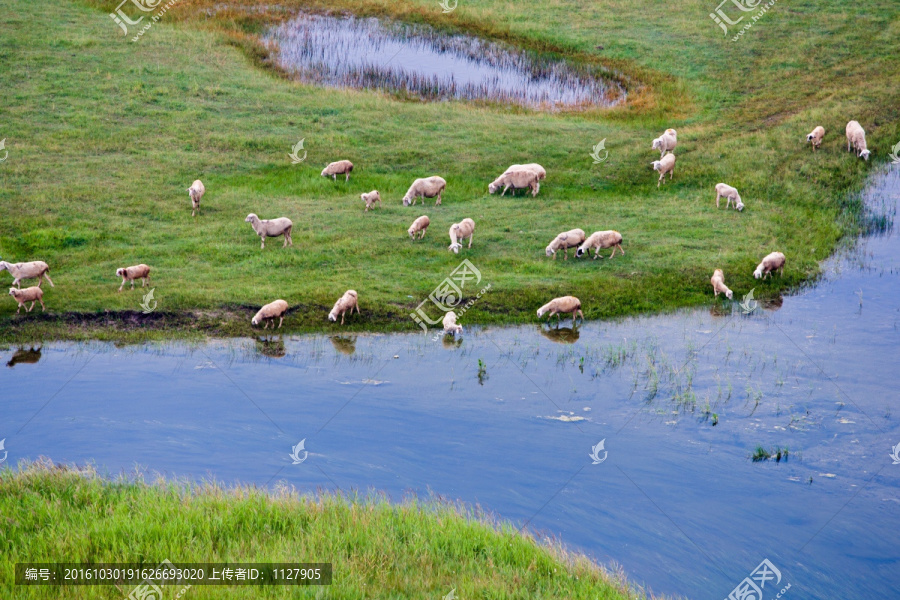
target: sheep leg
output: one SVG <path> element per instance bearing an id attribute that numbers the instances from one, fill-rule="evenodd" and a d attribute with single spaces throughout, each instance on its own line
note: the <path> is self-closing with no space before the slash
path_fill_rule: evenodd
<path id="1" fill-rule="evenodd" d="M 439 191 L 437 196 L 437 200 L 435 204 L 436 206 L 442 204 L 442 191 L 443 190 Z M 422 201 L 424 207 L 424 195 Z"/>
<path id="2" fill-rule="evenodd" d="M 622 248 L 620 244 L 617 244 L 617 246 L 620 251 L 622 256 L 624 256 L 625 253 L 623 248 Z"/>
<path id="3" fill-rule="evenodd" d="M 474 234 L 473 232 L 469 237 L 469 241 L 468 248 L 471 248 L 473 240 Z"/>
<path id="4" fill-rule="evenodd" d="M 341 325 L 343 325 L 344 324 L 345 312 L 342 312 L 341 315 L 342 319 L 341 321 Z"/>
<path id="5" fill-rule="evenodd" d="M 356 305 L 355 305 L 355 307 L 358 315 L 359 313 L 360 315 L 360 310 L 357 303 Z M 352 311 L 351 309 L 351 313 L 352 315 Z"/>
<path id="6" fill-rule="evenodd" d="M 336 181 L 336 174 L 333 174 L 332 177 L 333 177 L 333 181 L 337 182 Z"/>
<path id="7" fill-rule="evenodd" d="M 45 312 L 45 306 L 41 298 L 38 299 L 40 303 L 42 308 L 42 312 Z"/>
<path id="8" fill-rule="evenodd" d="M 280 319 L 278 328 L 282 328 L 281 327 L 283 323 L 283 314 L 280 318 L 279 316 Z M 274 326 L 274 321 L 273 324 Z"/>
<path id="9" fill-rule="evenodd" d="M 721 195 L 717 193 L 716 200 L 716 204 L 717 210 L 720 206 L 720 199 Z"/>
<path id="10" fill-rule="evenodd" d="M 665 173 L 661 174 L 658 180 L 658 184 L 657 187 L 659 188 L 661 183 L 664 178 L 664 174 Z"/>
<path id="11" fill-rule="evenodd" d="M 24 303 L 19 303 L 18 307 L 17 308 L 16 314 L 19 314 L 20 309 L 24 306 Z"/>
<path id="12" fill-rule="evenodd" d="M 36 301 L 32 301 L 30 307 L 26 309 L 26 313 L 31 311 L 34 308 L 35 302 Z"/>
<path id="13" fill-rule="evenodd" d="M 350 173 L 348 172 L 347 174 L 346 172 L 345 183 L 349 181 Z"/>
<path id="14" fill-rule="evenodd" d="M 19 278 L 15 278 L 12 285 L 16 286 L 19 289 L 21 289 L 20 280 Z"/>
<path id="15" fill-rule="evenodd" d="M 122 282 L 118 291 L 121 292 L 126 282 L 126 280 L 127 279 L 123 278 Z"/>
<path id="16" fill-rule="evenodd" d="M 674 175 L 674 168 L 669 172 L 670 176 L 670 180 L 673 179 Z"/>
<path id="17" fill-rule="evenodd" d="M 610 259 L 611 259 L 615 256 L 616 252 L 616 248 L 614 245 Z"/>

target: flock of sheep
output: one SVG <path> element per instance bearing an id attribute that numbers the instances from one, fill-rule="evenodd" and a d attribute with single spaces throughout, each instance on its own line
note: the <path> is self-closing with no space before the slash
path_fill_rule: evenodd
<path id="1" fill-rule="evenodd" d="M 47 263 L 40 261 L 18 263 L 0 262 L 0 271 L 9 271 L 14 280 L 8 294 L 18 302 L 17 312 L 29 302 L 26 312 L 30 312 L 38 301 L 44 311 L 42 283 L 44 279 L 53 287 Z M 612 248 L 611 260 L 618 250 L 624 256 L 621 233 L 613 230 L 598 231 L 587 237 L 582 229 L 573 229 L 557 235 L 545 249 L 546 256 L 556 258 L 556 252 L 562 250 L 567 261 L 569 248 L 575 248 L 575 256 L 580 258 L 594 249 L 594 259 L 600 258 L 600 250 Z M 537 163 L 512 165 L 487 186 L 490 194 L 500 191 L 503 196 L 508 190 L 527 189 L 536 197 L 547 171 Z M 653 140 L 651 148 L 660 151 L 660 159 L 651 163 L 654 170 L 660 173 L 657 188 L 662 184 L 667 173 L 673 179 L 678 132 L 668 128 L 661 136 Z M 285 217 L 263 221 L 253 212 L 245 218 L 261 240 L 261 249 L 268 237 L 284 237 L 283 247 L 292 246 L 292 221 Z M 419 198 L 436 198 L 435 206 L 440 206 L 447 181 L 437 175 L 415 180 L 401 200 L 404 206 L 415 205 Z M 574 323 L 579 314 L 584 320 L 581 301 L 573 296 L 564 296 L 552 300 L 537 310 L 538 317 L 557 315 L 558 323 L 562 314 L 571 314 Z M 475 223 L 470 217 L 450 226 L 448 250 L 458 253 L 466 239 L 472 247 Z M 280 328 L 289 307 L 286 301 L 278 299 L 262 307 L 251 320 L 252 326 L 264 322 L 266 330 L 278 317 Z M 867 148 L 864 129 L 853 119 L 845 126 L 849 151 L 855 151 L 858 157 L 868 160 L 870 152 Z M 360 312 L 356 290 L 347 290 L 337 301 L 327 317 L 334 323 L 339 316 L 343 325 L 347 313 Z M 782 252 L 773 252 L 764 257 L 753 273 L 756 279 L 764 278 L 776 271 L 783 275 L 786 258 Z M 122 278 L 119 293 L 129 280 L 133 290 L 137 279 L 141 279 L 143 288 L 150 280 L 150 267 L 144 264 L 116 269 L 116 276 Z M 721 198 L 727 199 L 726 210 L 733 204 L 736 211 L 743 211 L 744 205 L 737 189 L 723 182 L 715 185 L 717 209 Z M 328 164 L 320 175 L 336 179 L 338 175 L 345 175 L 345 182 L 349 181 L 354 166 L 348 159 Z M 423 239 L 431 221 L 426 214 L 415 219 L 407 231 L 413 241 Z M 192 217 L 199 213 L 205 185 L 196 179 L 187 191 L 192 204 Z M 720 293 L 733 300 L 733 291 L 726 286 L 722 269 L 716 269 L 710 280 L 716 298 Z M 450 310 L 443 320 L 444 332 L 455 334 L 463 332 L 455 313 Z M 816 126 L 806 138 L 816 152 L 821 145 L 825 134 L 824 127 Z M 367 212 L 381 202 L 379 191 L 373 190 L 360 195 Z M 22 279 L 37 279 L 38 285 L 21 289 Z"/>

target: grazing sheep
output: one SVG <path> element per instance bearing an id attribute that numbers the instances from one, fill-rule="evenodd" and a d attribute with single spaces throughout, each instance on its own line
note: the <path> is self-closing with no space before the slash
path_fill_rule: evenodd
<path id="1" fill-rule="evenodd" d="M 546 256 L 553 256 L 554 260 L 556 259 L 556 251 L 559 249 L 564 249 L 564 259 L 567 259 L 567 253 L 569 248 L 575 248 L 585 241 L 585 233 L 581 228 L 559 233 L 556 237 L 545 249 Z"/>
<path id="2" fill-rule="evenodd" d="M 661 160 L 652 162 L 651 164 L 652 168 L 660 173 L 660 174 L 657 186 L 659 188 L 661 183 L 663 180 L 666 173 L 670 173 L 670 181 L 674 175 L 674 168 L 676 159 L 674 154 L 670 153 L 661 158 Z"/>
<path id="3" fill-rule="evenodd" d="M 475 222 L 470 218 L 465 218 L 460 222 L 452 225 L 449 230 L 449 235 L 451 243 L 448 249 L 456 254 L 462 246 L 462 241 L 468 237 L 469 242 L 468 247 L 471 248 L 475 226 Z"/>
<path id="4" fill-rule="evenodd" d="M 420 232 L 422 236 L 418 236 L 418 239 L 423 239 L 427 229 L 430 224 L 429 216 L 423 215 L 414 220 L 412 224 L 408 229 L 408 233 L 413 240 L 417 240 L 417 236 Z"/>
<path id="5" fill-rule="evenodd" d="M 576 314 L 580 314 L 583 322 L 584 316 L 581 307 L 581 303 L 579 299 L 573 296 L 564 296 L 552 300 L 537 310 L 537 316 L 540 318 L 549 311 L 548 319 L 555 315 L 558 317 L 558 325 L 561 318 L 560 313 L 572 313 L 573 325 L 575 325 Z"/>
<path id="6" fill-rule="evenodd" d="M 807 142 L 811 143 L 815 152 L 820 147 L 824 137 L 825 133 L 825 129 L 821 126 L 816 126 L 807 136 Z"/>
<path id="7" fill-rule="evenodd" d="M 653 140 L 652 145 L 652 149 L 661 151 L 661 160 L 668 150 L 673 152 L 677 144 L 677 132 L 673 129 L 667 129 L 661 136 Z"/>
<path id="8" fill-rule="evenodd" d="M 537 173 L 541 181 L 545 179 L 546 175 L 546 171 L 540 164 L 534 163 L 530 163 L 526 164 L 516 164 L 510 165 L 506 171 L 504 171 L 504 174 L 517 170 L 529 170 L 533 171 Z"/>
<path id="9" fill-rule="evenodd" d="M 194 217 L 196 212 L 200 212 L 200 203 L 202 198 L 205 193 L 205 187 L 200 179 L 194 181 L 187 191 L 190 197 L 192 206 L 192 217 Z"/>
<path id="10" fill-rule="evenodd" d="M 326 177 L 331 176 L 336 181 L 337 174 L 345 174 L 345 182 L 349 181 L 350 174 L 353 169 L 353 164 L 348 160 L 341 160 L 328 164 L 321 173 L 321 176 Z"/>
<path id="11" fill-rule="evenodd" d="M 435 204 L 436 206 L 442 204 L 442 193 L 446 186 L 446 181 L 442 178 L 438 176 L 432 176 L 427 178 L 419 178 L 414 181 L 404 196 L 403 201 L 404 206 L 415 205 L 417 198 L 422 197 L 424 202 L 424 198 L 430 198 L 437 197 Z"/>
<path id="12" fill-rule="evenodd" d="M 378 203 L 382 202 L 378 190 L 373 190 L 370 192 L 361 194 L 360 197 L 365 203 L 365 210 L 367 213 L 370 208 L 374 209 L 376 201 Z"/>
<path id="13" fill-rule="evenodd" d="M 20 263 L 10 263 L 6 261 L 0 261 L 0 271 L 6 270 L 10 272 L 14 279 L 12 285 L 21 288 L 20 281 L 23 279 L 38 279 L 38 287 L 41 287 L 43 276 L 52 287 L 55 287 L 49 277 L 49 266 L 44 261 L 35 261 Z"/>
<path id="14" fill-rule="evenodd" d="M 267 329 L 270 322 L 274 327 L 274 319 L 279 317 L 279 323 L 278 328 L 282 327 L 283 319 L 288 309 L 288 305 L 286 301 L 278 299 L 262 307 L 251 320 L 251 325 L 259 325 L 260 321 L 265 321 L 264 329 Z"/>
<path id="15" fill-rule="evenodd" d="M 443 326 L 444 332 L 455 335 L 463 333 L 463 327 L 456 323 L 457 319 L 457 315 L 452 311 L 448 311 L 443 318 Z"/>
<path id="16" fill-rule="evenodd" d="M 352 316 L 353 309 L 356 308 L 357 314 L 359 314 L 358 299 L 358 293 L 354 290 L 347 290 L 337 301 L 328 316 L 328 319 L 333 322 L 337 321 L 337 316 L 340 315 L 342 326 L 344 323 L 344 314 L 349 311 Z"/>
<path id="17" fill-rule="evenodd" d="M 870 153 L 867 147 L 865 136 L 865 132 L 861 125 L 856 120 L 851 120 L 846 127 L 846 135 L 848 142 L 848 151 L 854 149 L 857 151 L 857 155 L 867 161 Z"/>
<path id="18" fill-rule="evenodd" d="M 266 237 L 276 237 L 284 235 L 284 241 L 283 248 L 292 244 L 291 232 L 293 224 L 291 220 L 285 217 L 269 220 L 260 220 L 256 214 L 251 213 L 245 218 L 245 222 L 249 222 L 254 230 L 261 239 L 261 249 L 264 249 L 264 242 Z"/>
<path id="19" fill-rule="evenodd" d="M 118 291 L 121 292 L 126 282 L 131 280 L 131 289 L 134 290 L 134 283 L 135 279 L 142 279 L 142 288 L 149 282 L 150 276 L 150 267 L 145 264 L 140 264 L 138 265 L 125 268 L 120 268 L 116 270 L 116 275 L 123 278 L 120 287 Z"/>
<path id="20" fill-rule="evenodd" d="M 13 297 L 18 303 L 16 314 L 18 314 L 20 309 L 25 306 L 25 302 L 31 302 L 31 306 L 25 310 L 29 313 L 34 307 L 36 301 L 40 302 L 42 308 L 42 312 L 46 310 L 42 300 L 43 292 L 42 288 L 35 286 L 22 289 L 11 287 L 8 294 Z"/>
<path id="21" fill-rule="evenodd" d="M 515 194 L 515 189 L 531 189 L 533 198 L 540 190 L 540 177 L 537 171 L 526 169 L 506 171 L 489 185 L 489 193 L 493 194 L 503 186 L 502 197 L 508 189 L 512 188 Z"/>
<path id="22" fill-rule="evenodd" d="M 717 193 L 716 200 L 716 205 L 719 209 L 719 200 L 723 197 L 727 199 L 726 210 L 734 201 L 735 209 L 739 211 L 743 211 L 744 205 L 738 192 L 737 189 L 724 183 L 719 183 L 714 187 Z"/>
<path id="23" fill-rule="evenodd" d="M 624 251 L 621 246 L 623 238 L 619 232 L 613 230 L 599 231 L 594 233 L 581 244 L 576 251 L 576 257 L 582 257 L 592 248 L 596 249 L 594 259 L 598 259 L 600 249 L 613 248 L 610 259 L 614 258 L 617 248 L 624 255 Z"/>
<path id="24" fill-rule="evenodd" d="M 724 272 L 720 269 L 716 269 L 710 280 L 714 290 L 714 296 L 717 297 L 720 293 L 724 293 L 729 300 L 733 299 L 733 291 L 727 287 L 724 282 Z"/>
<path id="25" fill-rule="evenodd" d="M 771 272 L 776 270 L 780 270 L 780 274 L 783 276 L 784 267 L 786 260 L 785 255 L 780 252 L 773 252 L 763 258 L 761 263 L 758 265 L 753 274 L 756 279 L 768 277 Z"/>

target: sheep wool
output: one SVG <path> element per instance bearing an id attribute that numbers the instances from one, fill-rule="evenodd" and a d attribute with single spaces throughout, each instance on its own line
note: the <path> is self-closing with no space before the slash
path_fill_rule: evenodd
<path id="1" fill-rule="evenodd" d="M 548 257 L 552 255 L 555 261 L 557 249 L 564 249 L 564 259 L 567 260 L 567 253 L 569 248 L 576 248 L 585 241 L 585 232 L 581 229 L 577 228 L 558 234 L 554 240 L 546 247 L 545 252 Z"/>
<path id="2" fill-rule="evenodd" d="M 261 249 L 264 249 L 264 242 L 267 237 L 274 237 L 285 236 L 283 247 L 292 246 L 292 240 L 291 233 L 293 224 L 291 220 L 285 217 L 269 220 L 260 220 L 256 214 L 251 213 L 245 218 L 245 222 L 249 222 L 254 230 L 261 239 Z"/>
<path id="3" fill-rule="evenodd" d="M 622 235 L 618 232 L 614 230 L 597 231 L 586 239 L 578 248 L 576 252 L 576 257 L 581 257 L 588 253 L 591 248 L 595 249 L 594 259 L 598 258 L 601 249 L 613 248 L 613 252 L 609 258 L 611 259 L 615 256 L 617 248 L 624 256 L 624 251 L 621 246 L 623 239 Z"/>
<path id="4" fill-rule="evenodd" d="M 559 324 L 560 318 L 560 314 L 565 313 L 572 313 L 573 325 L 578 314 L 584 321 L 584 316 L 581 307 L 581 301 L 576 297 L 569 296 L 555 298 L 537 310 L 537 315 L 540 319 L 545 314 L 549 312 L 548 320 L 556 314 Z"/>
<path id="5" fill-rule="evenodd" d="M 288 308 L 288 303 L 280 298 L 263 306 L 251 320 L 251 325 L 259 325 L 261 321 L 265 321 L 264 329 L 268 329 L 270 322 L 275 330 L 274 319 L 279 318 L 278 329 L 282 326 L 283 320 Z"/>
<path id="6" fill-rule="evenodd" d="M 18 314 L 20 309 L 26 305 L 24 304 L 31 301 L 31 306 L 26 309 L 26 313 L 31 311 L 34 308 L 35 302 L 40 302 L 43 313 L 46 309 L 42 300 L 43 292 L 42 288 L 35 286 L 22 289 L 11 287 L 8 294 L 13 297 L 18 303 L 16 314 Z"/>
<path id="7" fill-rule="evenodd" d="M 414 181 L 402 199 L 404 206 L 415 205 L 416 201 L 419 197 L 423 198 L 424 205 L 424 198 L 430 198 L 437 197 L 435 205 L 441 205 L 442 201 L 442 193 L 446 187 L 447 183 L 444 179 L 438 176 L 433 176 L 426 178 L 419 178 Z"/>
<path id="8" fill-rule="evenodd" d="M 35 261 L 19 263 L 10 263 L 6 261 L 0 261 L 0 271 L 7 270 L 14 277 L 12 285 L 21 288 L 20 281 L 24 279 L 38 279 L 38 288 L 42 283 L 42 277 L 47 280 L 51 287 L 55 287 L 48 274 L 50 269 L 46 262 L 40 261 Z"/>

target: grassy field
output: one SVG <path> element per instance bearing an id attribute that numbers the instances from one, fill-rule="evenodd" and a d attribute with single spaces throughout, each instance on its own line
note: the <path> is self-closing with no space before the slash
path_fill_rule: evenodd
<path id="1" fill-rule="evenodd" d="M 647 0 L 584 4 L 575 0 L 523 3 L 494 0 L 461 0 L 455 12 L 442 16 L 438 2 L 342 0 L 327 5 L 366 14 L 385 14 L 479 34 L 612 67 L 629 80 L 630 104 L 607 111 L 549 114 L 500 107 L 402 101 L 387 94 L 316 88 L 288 81 L 270 68 L 254 39 L 264 25 L 253 11 L 226 10 L 210 18 L 211 0 L 182 0 L 136 44 L 127 40 L 107 15 L 119 2 L 64 0 L 52 4 L 10 0 L 0 15 L 1 136 L 10 155 L 0 165 L 0 258 L 11 261 L 46 260 L 57 287 L 45 291 L 48 314 L 16 315 L 12 298 L 0 303 L 3 337 L 113 335 L 138 326 L 228 334 L 249 333 L 249 317 L 258 306 L 280 296 L 295 308 L 285 326 L 291 331 L 330 328 L 325 315 L 346 288 L 358 289 L 363 315 L 344 328 L 415 328 L 408 315 L 465 257 L 474 262 L 493 289 L 468 312 L 464 324 L 533 321 L 535 309 L 555 295 L 579 295 L 588 319 L 712 303 L 708 278 L 719 267 L 738 298 L 755 286 L 757 297 L 768 297 L 811 278 L 842 236 L 856 233 L 859 206 L 852 194 L 900 138 L 900 64 L 892 47 L 900 31 L 900 8 L 894 0 L 866 0 L 852 4 L 813 0 L 778 3 L 735 44 L 708 18 L 716 2 L 692 0 L 663 8 Z M 622 231 L 626 255 L 610 261 L 548 260 L 542 250 L 557 232 L 574 227 Z M 487 184 L 511 162 L 543 163 L 549 173 L 537 199 L 488 196 Z M 140 292 L 118 292 L 117 266 L 151 264 L 158 312 L 140 318 Z M 677 177 L 657 191 L 650 141 L 668 126 L 679 130 Z M 439 173 L 449 182 L 442 207 L 402 207 L 400 199 L 413 178 Z M 288 215 L 295 223 L 292 250 L 271 239 L 264 252 L 244 217 L 251 211 L 265 218 Z M 865 126 L 873 159 L 867 164 L 844 150 L 844 124 L 853 117 Z M 785 278 L 760 284 L 750 274 L 761 257 L 775 249 L 789 256 Z M 457 256 L 447 251 L 449 225 L 465 217 L 476 219 L 475 244 Z M 743 213 L 715 209 L 713 185 L 721 180 L 738 187 L 747 207 Z M 357 164 L 349 184 L 320 178 L 321 165 L 345 157 Z M 186 189 L 198 177 L 206 184 L 202 216 L 192 219 Z M 433 223 L 424 242 L 412 243 L 404 231 L 419 214 L 429 214 Z M 803 136 L 819 123 L 828 131 L 822 150 L 813 154 Z M 376 188 L 382 192 L 383 207 L 365 214 L 358 194 Z M 594 166 L 588 152 L 605 138 L 609 160 Z M 293 166 L 287 154 L 304 137 L 308 160 Z M 316 6 L 290 0 L 281 7 Z"/>
<path id="2" fill-rule="evenodd" d="M 542 545 L 510 528 L 447 503 L 407 501 L 397 505 L 379 497 L 349 498 L 325 494 L 309 497 L 286 491 L 269 495 L 251 488 L 226 490 L 214 485 L 182 487 L 172 483 L 112 482 L 44 464 L 34 464 L 19 471 L 0 470 L 0 515 L 5 523 L 0 530 L 0 595 L 10 599 L 64 598 L 125 598 L 133 587 L 95 586 L 13 586 L 15 564 L 22 562 L 145 562 L 154 567 L 161 562 L 332 562 L 333 584 L 324 589 L 324 597 L 333 599 L 394 598 L 435 600 L 455 589 L 457 598 L 554 598 L 622 600 L 644 597 L 624 589 L 622 583 L 582 557 L 569 554 L 557 546 Z M 193 586 L 184 595 L 194 600 L 221 598 L 319 598 L 322 587 L 271 587 Z"/>

